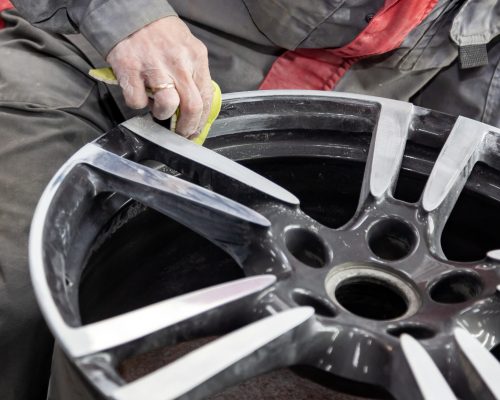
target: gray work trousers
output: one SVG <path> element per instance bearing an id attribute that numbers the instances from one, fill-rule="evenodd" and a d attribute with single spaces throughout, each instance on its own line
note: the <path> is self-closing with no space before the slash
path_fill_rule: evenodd
<path id="1" fill-rule="evenodd" d="M 51 338 L 40 314 L 31 287 L 28 271 L 27 247 L 30 222 L 34 208 L 44 187 L 60 165 L 78 149 L 130 115 L 119 96 L 111 96 L 107 88 L 89 78 L 86 72 L 92 67 L 105 62 L 94 55 L 87 54 L 66 38 L 35 29 L 11 10 L 2 14 L 8 26 L 0 32 L 0 400 L 45 400 L 47 381 L 50 371 L 52 348 Z M 500 126 L 500 116 L 497 111 L 500 98 L 500 45 L 490 48 L 490 65 L 462 72 L 455 63 L 438 73 L 434 79 L 417 94 L 407 94 L 418 104 L 487 121 Z M 206 43 L 209 50 L 213 78 L 220 83 L 223 91 L 247 90 L 256 88 L 277 55 L 259 51 L 258 47 L 250 47 L 226 36 L 219 38 L 211 31 L 193 26 L 193 32 Z M 54 356 L 51 399 L 91 399 L 93 395 L 82 385 L 58 349 Z M 343 89 L 349 88 L 348 82 L 344 82 Z"/>

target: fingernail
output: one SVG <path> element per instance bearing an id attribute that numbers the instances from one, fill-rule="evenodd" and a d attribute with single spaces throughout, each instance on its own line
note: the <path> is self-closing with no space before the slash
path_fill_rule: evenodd
<path id="1" fill-rule="evenodd" d="M 189 135 L 188 139 L 190 140 L 193 140 L 197 138 L 201 133 L 202 132 L 198 131 L 194 133 L 191 133 L 193 134 Z"/>

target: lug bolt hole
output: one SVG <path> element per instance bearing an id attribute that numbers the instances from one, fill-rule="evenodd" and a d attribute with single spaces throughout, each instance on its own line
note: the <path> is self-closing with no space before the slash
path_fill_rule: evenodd
<path id="1" fill-rule="evenodd" d="M 430 294 L 431 298 L 436 302 L 450 304 L 464 302 L 473 298 L 480 294 L 482 287 L 481 283 L 478 278 L 471 274 L 467 273 L 463 273 L 459 274 L 454 274 L 443 278 L 431 287 Z"/>
<path id="2" fill-rule="evenodd" d="M 309 306 L 314 308 L 316 314 L 326 317 L 335 317 L 335 312 L 334 307 L 329 304 L 325 301 L 305 291 L 298 289 L 300 290 L 295 290 L 292 294 L 292 299 L 300 306 Z"/>
<path id="3" fill-rule="evenodd" d="M 346 309 L 352 313 L 365 318 L 376 320 L 388 320 L 397 318 L 405 314 L 408 310 L 408 306 L 402 294 L 396 289 L 390 286 L 388 283 L 378 279 L 368 278 L 354 278 L 341 283 L 335 290 L 335 296 L 338 302 Z"/>
<path id="4" fill-rule="evenodd" d="M 392 336 L 399 337 L 403 334 L 407 334 L 411 336 L 416 339 L 422 340 L 429 339 L 435 336 L 435 332 L 431 329 L 427 327 L 419 325 L 403 325 L 395 327 L 390 328 L 386 331 Z"/>
<path id="5" fill-rule="evenodd" d="M 405 222 L 395 219 L 387 219 L 378 222 L 369 229 L 368 236 L 368 244 L 372 252 L 379 257 L 383 259 L 393 261 L 401 259 L 405 257 L 411 253 L 417 244 L 417 236 L 413 229 Z"/>
<path id="6" fill-rule="evenodd" d="M 294 257 L 303 263 L 314 268 L 321 268 L 327 263 L 328 257 L 328 250 L 319 237 L 313 232 L 300 228 L 296 228 L 287 231 L 285 240 L 287 248 Z"/>

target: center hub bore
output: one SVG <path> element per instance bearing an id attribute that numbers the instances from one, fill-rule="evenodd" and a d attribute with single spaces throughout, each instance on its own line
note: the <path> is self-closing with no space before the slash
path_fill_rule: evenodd
<path id="1" fill-rule="evenodd" d="M 392 320 L 405 318 L 416 313 L 421 303 L 416 289 L 400 276 L 382 269 L 374 265 L 363 265 L 352 263 L 347 263 L 333 268 L 328 274 L 325 280 L 326 292 L 333 302 L 350 312 L 361 317 L 376 320 Z"/>

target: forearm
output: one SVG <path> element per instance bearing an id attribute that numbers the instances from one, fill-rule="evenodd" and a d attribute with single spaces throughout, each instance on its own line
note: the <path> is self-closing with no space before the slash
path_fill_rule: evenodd
<path id="1" fill-rule="evenodd" d="M 42 0 L 13 0 L 12 2 L 20 13 L 35 26 L 49 31 L 64 34 L 81 32 L 104 57 L 120 41 L 150 23 L 166 16 L 177 15 L 167 0 Z"/>

